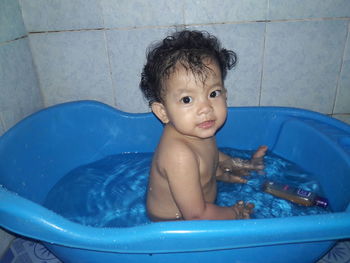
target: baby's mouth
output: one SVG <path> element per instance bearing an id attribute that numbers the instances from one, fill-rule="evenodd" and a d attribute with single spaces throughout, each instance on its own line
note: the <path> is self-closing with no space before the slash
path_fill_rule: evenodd
<path id="1" fill-rule="evenodd" d="M 198 127 L 204 129 L 208 129 L 214 126 L 215 122 L 214 120 L 207 120 L 209 121 L 205 121 L 199 124 Z"/>

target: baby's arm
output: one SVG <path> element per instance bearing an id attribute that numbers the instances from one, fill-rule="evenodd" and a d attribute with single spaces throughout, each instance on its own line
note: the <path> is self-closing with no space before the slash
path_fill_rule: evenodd
<path id="1" fill-rule="evenodd" d="M 178 154 L 169 154 L 167 164 L 165 170 L 171 192 L 177 206 L 185 220 L 219 220 L 245 218 L 249 218 L 249 216 L 252 211 L 252 207 L 248 205 L 236 205 L 232 207 L 221 207 L 206 201 L 203 192 L 200 179 L 199 161 L 194 153 L 188 148 L 180 144 L 172 146 L 172 152 Z"/>
<path id="2" fill-rule="evenodd" d="M 219 165 L 217 173 L 217 179 L 223 181 L 237 183 L 246 183 L 247 180 L 240 176 L 245 176 L 249 175 L 249 172 L 253 170 L 264 170 L 263 158 L 265 155 L 267 150 L 267 146 L 260 146 L 254 154 L 250 160 L 246 160 L 239 158 L 233 158 L 219 151 Z"/>

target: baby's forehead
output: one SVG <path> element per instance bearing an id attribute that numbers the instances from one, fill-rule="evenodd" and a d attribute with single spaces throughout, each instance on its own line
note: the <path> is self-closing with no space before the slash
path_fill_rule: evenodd
<path id="1" fill-rule="evenodd" d="M 170 90 L 174 91 L 175 90 L 186 90 L 190 89 L 205 88 L 220 85 L 222 85 L 222 78 L 220 69 L 216 63 L 208 64 L 207 63 L 205 68 L 200 70 L 194 70 L 191 68 L 182 65 L 178 65 L 172 72 L 164 82 L 165 93 Z"/>
<path id="2" fill-rule="evenodd" d="M 202 62 L 200 66 L 186 63 L 177 62 L 173 69 L 169 72 L 168 79 L 181 78 L 193 78 L 202 82 L 204 82 L 209 78 L 222 78 L 221 69 L 220 68 L 217 62 L 211 59 L 212 60 L 207 60 Z"/>

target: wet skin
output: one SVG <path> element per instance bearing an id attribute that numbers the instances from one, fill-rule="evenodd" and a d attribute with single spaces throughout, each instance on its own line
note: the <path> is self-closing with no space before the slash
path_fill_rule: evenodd
<path id="1" fill-rule="evenodd" d="M 220 69 L 214 61 L 208 60 L 206 65 L 209 69 L 204 81 L 178 65 L 176 69 L 165 82 L 166 88 L 166 94 L 163 103 L 152 103 L 152 110 L 155 114 L 165 125 L 161 139 L 153 157 L 147 199 L 147 211 L 150 218 L 154 221 L 179 220 L 205 220 L 248 219 L 255 205 L 240 201 L 231 207 L 221 207 L 214 204 L 216 196 L 216 180 L 244 183 L 245 181 L 241 176 L 247 175 L 250 170 L 263 170 L 263 160 L 267 147 L 260 147 L 249 161 L 243 161 L 237 158 L 233 159 L 219 151 L 216 144 L 215 135 L 216 131 L 222 126 L 226 119 L 227 110 L 226 99 L 226 91 L 223 85 Z"/>

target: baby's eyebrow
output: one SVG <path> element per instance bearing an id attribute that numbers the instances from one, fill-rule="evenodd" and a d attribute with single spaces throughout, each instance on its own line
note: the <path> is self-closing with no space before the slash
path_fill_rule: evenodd
<path id="1" fill-rule="evenodd" d="M 181 88 L 177 90 L 176 89 L 175 95 L 180 95 L 184 93 L 188 93 L 192 91 L 191 90 L 187 88 Z"/>
<path id="2" fill-rule="evenodd" d="M 222 82 L 216 82 L 214 83 L 206 83 L 205 86 L 205 90 L 209 90 L 217 88 L 223 88 L 223 86 Z"/>
<path id="3" fill-rule="evenodd" d="M 222 87 L 223 85 L 224 84 L 220 81 L 216 81 L 218 82 L 211 83 L 210 82 L 208 86 L 213 87 L 218 87 L 216 86 Z"/>

